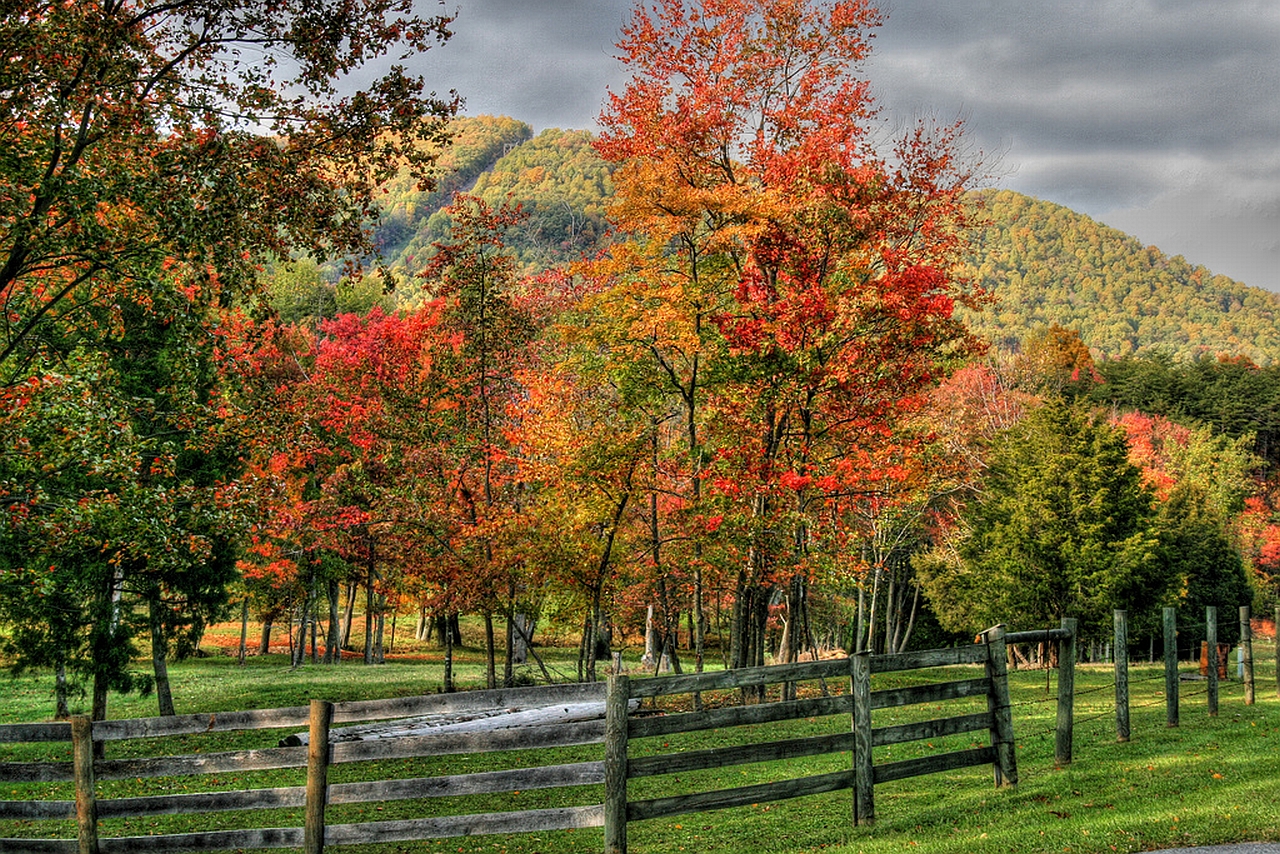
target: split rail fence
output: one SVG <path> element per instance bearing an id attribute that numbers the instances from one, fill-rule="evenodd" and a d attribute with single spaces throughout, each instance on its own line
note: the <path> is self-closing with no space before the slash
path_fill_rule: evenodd
<path id="1" fill-rule="evenodd" d="M 1003 631 L 994 628 L 973 646 L 880 656 L 863 653 L 842 659 L 711 673 L 638 679 L 615 675 L 609 682 L 340 703 L 312 701 L 309 707 L 97 722 L 80 717 L 66 723 L 0 725 L 0 742 L 71 741 L 73 760 L 60 763 L 0 762 L 0 783 L 74 782 L 75 800 L 0 801 L 0 820 L 75 820 L 76 839 L 0 839 L 0 851 L 30 854 L 108 854 L 294 848 L 317 854 L 328 846 L 401 842 L 459 836 L 603 827 L 607 854 L 625 854 L 628 822 L 851 789 L 854 824 L 874 821 L 874 784 L 982 764 L 992 764 L 996 785 L 1015 785 L 1017 773 Z M 330 743 L 334 723 L 381 721 L 422 715 L 604 701 L 604 720 Z M 349 823 L 326 822 L 329 806 L 603 785 L 604 803 L 546 809 Z M 341 763 L 569 747 L 604 744 L 602 760 L 455 775 L 330 784 L 329 769 Z M 628 780 L 825 754 L 849 754 L 849 768 L 835 773 L 644 800 L 628 799 Z M 95 744 L 215 732 L 306 726 L 307 745 L 139 759 L 95 759 Z M 835 715 L 849 718 L 849 732 L 656 755 L 635 748 L 646 738 Z M 148 836 L 102 836 L 99 822 L 115 819 L 301 807 L 303 826 L 216 830 Z M 98 799 L 98 782 L 306 768 L 305 786 Z M 637 712 L 638 700 L 743 688 L 744 695 L 770 685 L 822 682 L 822 696 L 658 715 Z M 969 732 L 989 733 L 988 745 L 908 760 L 873 764 L 872 748 Z M 986 696 L 986 711 L 880 728 L 872 727 L 873 710 Z M 870 691 L 870 675 L 969 664 L 985 665 L 980 677 Z M 830 679 L 848 685 L 848 693 L 827 693 Z"/>

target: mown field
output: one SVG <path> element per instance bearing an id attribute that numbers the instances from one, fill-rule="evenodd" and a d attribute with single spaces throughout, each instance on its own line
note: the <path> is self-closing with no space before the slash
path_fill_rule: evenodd
<path id="1" fill-rule="evenodd" d="M 938 854 L 1023 854 L 1132 852 L 1198 844 L 1280 839 L 1280 708 L 1269 644 L 1259 644 L 1257 703 L 1246 707 L 1238 680 L 1222 685 L 1219 716 L 1207 716 L 1205 682 L 1183 681 L 1180 727 L 1166 728 L 1162 669 L 1140 663 L 1131 667 L 1132 741 L 1115 742 L 1113 679 L 1109 665 L 1082 665 L 1077 674 L 1078 697 L 1074 763 L 1056 768 L 1053 757 L 1056 678 L 1042 669 L 1011 672 L 1020 781 L 1014 790 L 994 790 L 987 767 L 887 783 L 876 788 L 877 823 L 852 828 L 850 792 L 631 824 L 631 851 L 838 852 L 869 854 L 923 850 Z M 244 666 L 207 644 L 215 654 L 172 667 L 178 713 L 302 705 L 312 697 L 334 701 L 436 692 L 440 686 L 442 654 L 428 645 L 396 641 L 403 656 L 371 668 L 350 660 L 335 668 L 309 664 L 291 670 L 286 654 L 251 655 Z M 571 790 L 329 808 L 335 822 L 599 803 L 597 786 Z M 433 775 L 599 758 L 599 746 L 476 757 L 451 757 L 335 766 L 329 781 Z M 585 831 L 465 838 L 406 844 L 339 848 L 357 854 L 404 852 L 496 852 L 556 854 L 602 850 L 602 831 Z M 848 755 L 842 755 L 632 782 L 633 797 L 651 797 L 821 773 L 848 767 Z M 299 785 L 301 770 L 204 777 L 100 783 L 100 797 L 225 788 Z M 103 823 L 108 836 L 179 832 L 216 826 L 286 826 L 302 822 L 300 809 L 206 817 L 178 816 Z M 112 758 L 272 746 L 281 733 L 259 731 L 111 744 Z M 0 723 L 46 719 L 52 706 L 49 675 L 34 673 L 1 681 Z M 696 749 L 742 737 L 739 731 L 715 731 L 636 745 L 636 753 Z M 759 738 L 788 738 L 847 729 L 847 720 L 825 718 L 759 728 Z M 877 750 L 877 762 L 969 746 L 968 736 Z M 0 746 L 0 761 L 70 758 L 67 745 Z M 2 822 L 0 837 L 68 836 L 71 823 Z M 71 797 L 69 784 L 0 785 L 0 799 Z M 973 710 L 950 707 L 877 711 L 876 726 Z M 482 651 L 468 648 L 458 651 L 460 683 L 478 687 L 483 681 Z M 152 716 L 155 698 L 113 698 L 112 717 Z M 574 651 L 544 647 L 537 650 L 551 672 L 566 676 L 574 672 Z M 888 677 L 875 677 L 872 689 L 893 686 Z M 521 669 L 522 678 L 532 678 L 538 667 Z"/>

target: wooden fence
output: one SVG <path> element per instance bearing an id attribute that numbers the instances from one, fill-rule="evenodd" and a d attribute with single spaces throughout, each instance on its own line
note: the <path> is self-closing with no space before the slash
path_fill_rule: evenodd
<path id="1" fill-rule="evenodd" d="M 0 852 L 108 854 L 300 847 L 313 854 L 328 846 L 421 840 L 456 836 L 604 827 L 606 852 L 625 854 L 627 822 L 851 789 L 853 822 L 870 823 L 874 817 L 874 784 L 980 764 L 992 764 L 997 785 L 1015 785 L 1017 775 L 1003 633 L 995 629 L 974 646 L 883 656 L 861 654 L 838 660 L 649 679 L 612 678 L 609 682 L 340 703 L 313 701 L 309 707 L 113 721 L 0 725 L 0 742 L 72 741 L 72 763 L 0 763 L 0 783 L 75 782 L 75 800 L 0 801 L 0 820 L 76 820 L 77 839 L 0 839 Z M 325 821 L 328 806 L 604 784 L 604 803 L 562 808 L 336 824 Z M 332 724 L 592 701 L 604 703 L 604 720 L 330 743 Z M 604 744 L 602 760 L 459 775 L 329 784 L 330 767 L 340 763 Z M 635 801 L 627 796 L 627 780 L 735 765 L 833 753 L 850 754 L 850 768 L 841 772 L 738 788 Z M 284 727 L 308 728 L 307 745 L 140 759 L 94 759 L 95 742 Z M 851 729 L 843 733 L 660 755 L 634 756 L 631 747 L 644 738 L 830 715 L 848 716 Z M 104 799 L 95 797 L 97 781 L 226 773 L 306 767 L 305 786 Z M 302 807 L 303 827 L 232 829 L 155 836 L 101 837 L 99 822 L 108 819 Z M 848 680 L 848 693 L 661 715 L 636 715 L 635 700 L 813 680 Z M 985 695 L 987 711 L 896 726 L 873 728 L 872 710 Z M 987 746 L 874 765 L 871 748 L 976 731 L 990 733 Z M 870 674 L 983 663 L 984 673 L 974 678 L 871 692 Z"/>

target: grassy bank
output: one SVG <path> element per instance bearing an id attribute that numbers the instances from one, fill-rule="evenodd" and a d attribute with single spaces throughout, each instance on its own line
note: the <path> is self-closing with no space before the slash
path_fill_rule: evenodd
<path id="1" fill-rule="evenodd" d="M 1054 767 L 1054 686 L 1043 671 L 1016 671 L 1011 678 L 1021 783 L 1013 790 L 994 790 L 988 769 L 973 769 L 886 784 L 876 789 L 878 820 L 874 827 L 850 827 L 850 792 L 633 824 L 629 829 L 633 852 L 705 851 L 764 852 L 829 851 L 865 854 L 925 850 L 935 854 L 1021 854 L 1133 852 L 1185 845 L 1280 839 L 1280 713 L 1270 659 L 1259 662 L 1258 704 L 1245 707 L 1240 683 L 1223 684 L 1219 717 L 1207 717 L 1203 682 L 1183 682 L 1182 726 L 1166 728 L 1162 672 L 1144 664 L 1132 669 L 1132 741 L 1116 744 L 1110 668 L 1088 664 L 1079 670 L 1075 762 L 1064 768 Z M 440 654 L 424 647 L 376 668 L 349 661 L 338 667 L 307 665 L 292 671 L 284 655 L 251 656 L 243 668 L 225 654 L 183 663 L 173 670 L 179 713 L 299 705 L 314 697 L 337 700 L 434 692 L 440 684 Z M 596 830 L 335 849 L 373 854 L 409 851 L 560 853 L 601 850 L 602 835 Z M 338 820 L 526 808 L 599 801 L 599 791 L 588 787 L 562 794 L 527 792 L 464 802 L 392 804 Z M 48 676 L 37 674 L 3 682 L 0 722 L 47 718 L 50 706 Z M 777 768 L 746 766 L 708 774 L 702 780 L 662 778 L 642 781 L 645 796 L 749 784 L 780 776 Z M 466 772 L 502 759 L 444 759 L 382 764 L 366 773 L 393 776 Z M 229 735 L 209 734 L 171 745 L 139 744 L 137 750 L 212 751 L 246 746 Z M 815 775 L 847 766 L 847 756 L 793 761 L 782 776 Z M 772 727 L 767 738 L 785 738 L 848 727 L 834 718 L 796 723 L 789 732 Z M 112 784 L 109 797 L 188 787 L 183 780 Z M 0 836 L 40 836 L 70 832 L 41 822 L 9 822 L 0 827 Z M 154 700 L 113 697 L 112 718 L 154 714 Z M 0 749 L 0 759 L 62 757 L 63 745 Z M 595 748 L 516 757 L 517 764 L 592 759 Z M 466 649 L 460 664 L 462 683 L 477 686 L 484 680 L 480 653 Z M 715 731 L 638 750 L 695 749 L 723 736 Z M 221 786 L 295 785 L 290 771 L 269 779 L 251 776 L 217 782 Z M 145 827 L 110 828 L 112 835 L 186 830 L 178 817 Z M 548 667 L 572 673 L 573 651 L 541 650 Z M 299 818 L 291 811 L 261 814 L 261 825 L 284 825 Z M 35 787 L 2 786 L 0 798 L 35 797 Z M 953 746 L 941 743 L 913 745 L 915 755 Z M 38 796 L 63 797 L 57 786 L 44 785 Z M 893 760 L 914 755 L 895 746 Z M 937 716 L 936 709 L 916 709 L 911 714 Z"/>

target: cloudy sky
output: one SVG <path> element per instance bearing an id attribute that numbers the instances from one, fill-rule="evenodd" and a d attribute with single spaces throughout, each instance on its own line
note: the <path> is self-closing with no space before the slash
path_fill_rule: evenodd
<path id="1" fill-rule="evenodd" d="M 998 185 L 1072 207 L 1151 244 L 1249 284 L 1280 292 L 1280 4 L 1273 0 L 886 0 L 887 24 L 877 33 L 873 56 L 865 71 L 888 115 L 906 120 L 922 115 L 966 119 L 972 146 L 1000 156 Z M 447 0 L 458 13 L 453 40 L 424 58 L 420 70 L 438 90 L 456 89 L 466 100 L 466 113 L 508 115 L 542 128 L 594 128 L 607 88 L 620 89 L 626 79 L 612 46 L 632 4 L 627 0 Z"/>

